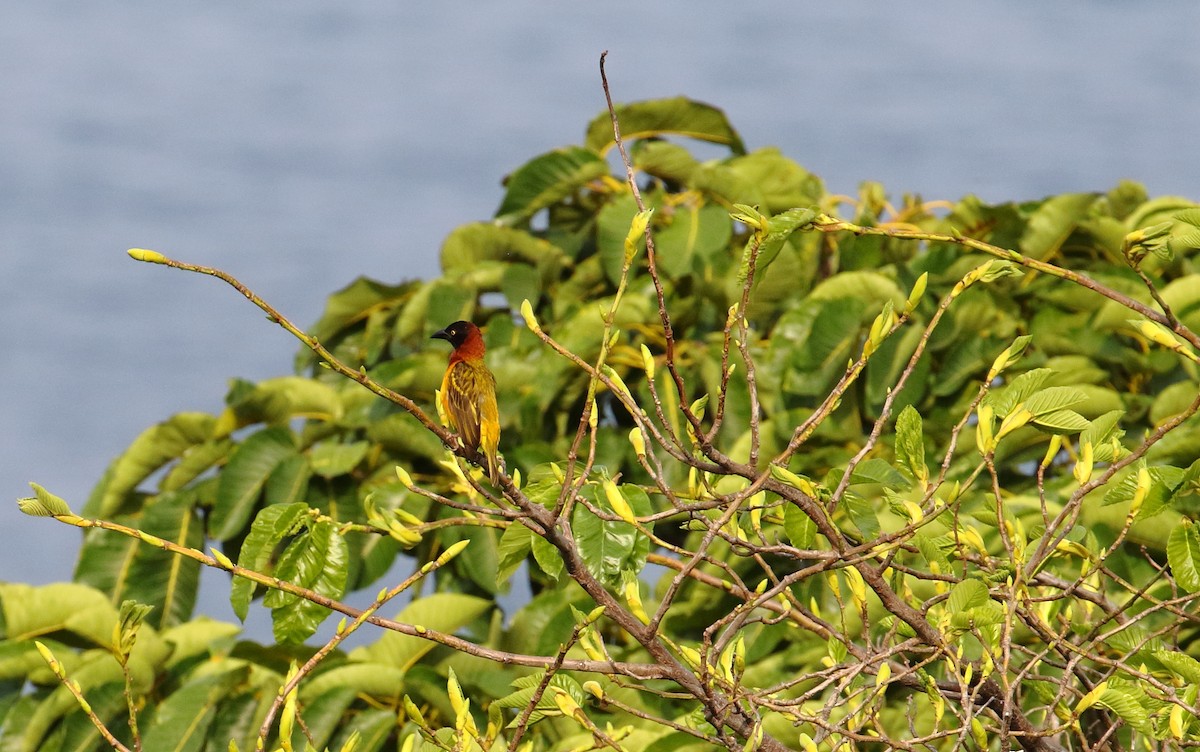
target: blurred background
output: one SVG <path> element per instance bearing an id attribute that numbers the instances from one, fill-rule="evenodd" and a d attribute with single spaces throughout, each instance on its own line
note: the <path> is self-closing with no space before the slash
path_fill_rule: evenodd
<path id="1" fill-rule="evenodd" d="M 1068 191 L 1105 191 L 1124 177 L 1145 183 L 1151 195 L 1177 194 L 1200 200 L 1200 55 L 1194 43 L 1200 5 L 1183 1 L 1142 4 L 1077 0 L 1043 3 L 934 1 L 911 6 L 853 0 L 839 3 L 757 2 L 731 13 L 732 5 L 679 0 L 592 3 L 472 2 L 454 6 L 364 0 L 348 2 L 183 2 L 48 0 L 7 7 L 0 30 L 0 317 L 5 334 L 0 367 L 0 580 L 38 584 L 70 578 L 79 541 L 76 529 L 18 514 L 15 502 L 37 481 L 79 510 L 107 464 L 142 430 L 178 411 L 220 411 L 228 377 L 258 379 L 289 373 L 299 344 L 228 287 L 215 280 L 133 262 L 124 250 L 140 246 L 231 272 L 301 326 L 317 320 L 327 295 L 362 274 L 388 282 L 437 275 L 440 240 L 456 225 L 489 217 L 501 201 L 501 177 L 541 151 L 582 141 L 585 125 L 604 108 L 597 58 L 607 49 L 609 80 L 618 102 L 683 94 L 724 108 L 749 149 L 772 145 L 823 178 L 832 191 L 853 193 L 861 180 L 881 180 L 895 199 L 905 192 L 950 201 L 972 192 L 989 201 L 1025 200 Z M 206 578 L 199 609 L 232 621 L 223 574 Z"/>

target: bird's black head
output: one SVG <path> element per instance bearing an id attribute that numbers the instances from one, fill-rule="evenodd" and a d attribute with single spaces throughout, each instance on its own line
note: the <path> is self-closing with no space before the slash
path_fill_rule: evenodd
<path id="1" fill-rule="evenodd" d="M 456 348 L 463 344 L 471 333 L 478 330 L 472 322 L 462 321 L 457 321 L 434 333 L 430 338 L 438 338 L 443 339 L 451 343 Z"/>

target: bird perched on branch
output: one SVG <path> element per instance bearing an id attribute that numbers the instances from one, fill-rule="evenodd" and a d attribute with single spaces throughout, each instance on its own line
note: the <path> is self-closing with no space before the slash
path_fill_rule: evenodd
<path id="1" fill-rule="evenodd" d="M 444 414 L 450 425 L 460 436 L 465 447 L 471 451 L 481 450 L 486 458 L 489 478 L 493 484 L 497 484 L 499 475 L 497 452 L 500 430 L 494 377 L 484 363 L 485 347 L 480 330 L 472 322 L 458 321 L 433 334 L 431 338 L 442 338 L 454 345 L 443 380 L 439 400 Z"/>

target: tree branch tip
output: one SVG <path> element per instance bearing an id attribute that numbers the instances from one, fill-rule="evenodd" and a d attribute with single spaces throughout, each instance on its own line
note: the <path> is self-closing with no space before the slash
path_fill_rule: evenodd
<path id="1" fill-rule="evenodd" d="M 137 248 L 132 248 L 127 251 L 129 256 L 135 260 L 149 263 L 162 264 L 168 263 L 169 259 L 161 253 L 152 250 Z"/>

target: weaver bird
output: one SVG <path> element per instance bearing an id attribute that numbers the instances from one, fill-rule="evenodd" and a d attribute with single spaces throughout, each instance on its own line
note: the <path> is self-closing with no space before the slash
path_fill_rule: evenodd
<path id="1" fill-rule="evenodd" d="M 498 484 L 498 472 L 497 449 L 500 431 L 494 377 L 484 363 L 485 347 L 480 330 L 471 322 L 458 321 L 433 334 L 431 338 L 442 338 L 454 345 L 443 380 L 439 399 L 442 410 L 451 427 L 459 434 L 465 447 L 473 452 L 481 449 L 486 458 L 489 477 L 493 484 Z"/>

